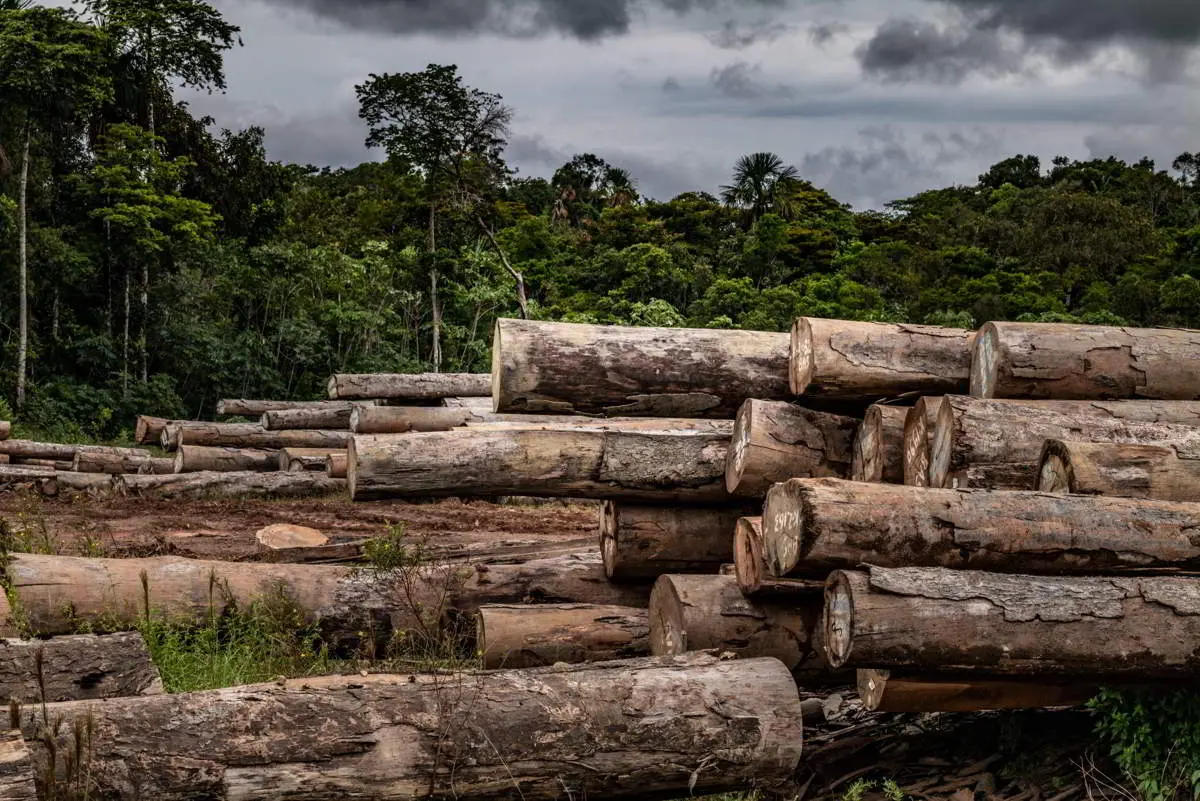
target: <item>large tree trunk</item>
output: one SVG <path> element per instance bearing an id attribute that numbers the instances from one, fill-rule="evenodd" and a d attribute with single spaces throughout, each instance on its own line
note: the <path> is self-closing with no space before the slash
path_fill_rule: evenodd
<path id="1" fill-rule="evenodd" d="M 977 671 L 993 674 L 1126 677 L 1136 681 L 1162 678 L 1195 679 L 1200 651 L 1200 609 L 1197 579 L 1170 577 L 1037 577 L 930 568 L 871 568 L 870 572 L 838 572 L 831 575 L 826 589 L 825 642 L 831 663 L 838 666 Z"/>
<path id="2" fill-rule="evenodd" d="M 347 451 L 343 449 L 301 448 L 286 448 L 278 451 L 277 460 L 277 469 L 287 472 L 325 471 L 329 457 L 336 454 L 346 455 Z"/>
<path id="3" fill-rule="evenodd" d="M 1036 485 L 1038 467 L 1044 442 L 1053 439 L 1131 444 L 1200 445 L 1200 427 L 1195 424 L 1193 404 L 1185 404 L 1178 416 L 1191 424 L 1146 421 L 1148 417 L 1159 421 L 1170 412 L 1164 405 L 1132 401 L 1105 403 L 1101 409 L 1092 403 L 1074 402 L 1030 404 L 947 396 L 941 405 L 933 434 L 930 459 L 930 486 L 949 487 L 1032 490 Z"/>
<path id="4" fill-rule="evenodd" d="M 706 417 L 732 419 L 746 399 L 788 400 L 787 371 L 788 336 L 784 334 L 734 330 L 644 328 L 522 321 L 500 318 L 496 325 L 493 346 L 493 395 L 496 411 L 558 413 L 584 412 L 623 416 Z"/>
<path id="5" fill-rule="evenodd" d="M 824 580 L 776 578 L 768 574 L 762 538 L 762 517 L 743 517 L 738 520 L 735 530 L 733 574 L 737 580 L 742 593 L 748 597 L 805 597 L 824 592 Z"/>
<path id="6" fill-rule="evenodd" d="M 1200 517 L 1200 504 L 1023 492 L 945 490 L 848 482 L 829 479 L 797 479 L 772 489 L 764 508 L 764 547 L 770 572 L 779 577 L 822 578 L 832 571 L 867 565 L 886 567 L 913 566 L 987 570 L 1008 573 L 1116 573 L 1200 568 L 1200 541 L 1193 545 L 1195 524 Z"/>
<path id="7" fill-rule="evenodd" d="M 966 392 L 969 382 L 974 331 L 938 327 L 856 322 L 802 317 L 795 321 L 791 333 L 790 386 L 794 395 L 875 401 L 907 394 L 940 394 Z"/>
<path id="8" fill-rule="evenodd" d="M 154 475 L 117 477 L 116 491 L 126 496 L 184 499 L 222 498 L 227 499 L 273 498 L 301 498 L 320 497 L 345 492 L 348 483 L 343 479 L 336 479 L 317 473 L 245 472 L 210 472 L 167 475 Z"/>
<path id="9" fill-rule="evenodd" d="M 331 377 L 328 384 L 329 398 L 345 400 L 370 399 L 408 400 L 438 400 L 446 397 L 487 396 L 491 390 L 491 380 L 488 374 L 427 373 L 423 374 L 338 374 Z"/>
<path id="10" fill-rule="evenodd" d="M 858 692 L 866 710 L 893 713 L 977 712 L 981 711 L 1083 706 L 1100 691 L 1096 684 L 1083 681 L 1050 682 L 1044 679 L 1027 680 L 981 676 L 944 677 L 937 674 L 908 674 L 888 670 L 858 669 Z"/>
<path id="11" fill-rule="evenodd" d="M 853 458 L 849 477 L 854 481 L 897 484 L 904 483 L 905 424 L 910 408 L 876 404 L 868 409 L 854 442 Z"/>
<path id="12" fill-rule="evenodd" d="M 77 453 L 86 453 L 101 454 L 130 459 L 151 459 L 151 452 L 142 449 L 72 444 L 49 443 L 23 440 L 0 440 L 0 452 L 15 460 L 36 459 L 71 463 Z"/>
<path id="13" fill-rule="evenodd" d="M 115 475 L 134 474 L 157 474 L 174 472 L 174 459 L 157 459 L 150 456 L 138 456 L 80 451 L 75 454 L 71 468 L 74 472 L 91 473 L 103 473 Z"/>
<path id="14" fill-rule="evenodd" d="M 327 458 L 326 463 L 326 475 L 331 478 L 339 478 L 343 479 L 347 478 L 348 472 L 348 451 L 331 453 Z"/>
<path id="15" fill-rule="evenodd" d="M 498 414 L 473 408 L 377 407 L 357 410 L 351 415 L 350 428 L 355 434 L 393 434 L 415 432 L 421 433 L 442 432 L 467 427 L 508 425 L 514 427 L 553 426 L 581 426 L 608 430 L 638 428 L 645 429 L 721 431 L 732 434 L 733 426 L 729 421 L 686 418 L 602 418 L 573 415 Z"/>
<path id="16" fill-rule="evenodd" d="M 367 400 L 288 401 L 268 400 L 225 399 L 217 401 L 216 412 L 217 416 L 241 416 L 251 418 L 257 418 L 268 412 L 275 411 L 307 410 L 312 411 L 333 411 L 349 409 L 364 405 L 373 405 L 375 401 Z"/>
<path id="17" fill-rule="evenodd" d="M 747 598 L 741 593 L 735 578 L 721 575 L 699 576 L 663 575 L 656 582 L 651 596 L 649 615 L 651 653 L 657 656 L 677 655 L 690 651 L 715 650 L 719 653 L 730 653 L 742 658 L 771 657 L 781 660 L 801 681 L 808 682 L 828 677 L 830 670 L 821 645 L 819 623 L 823 602 L 820 594 L 781 603 Z"/>
<path id="18" fill-rule="evenodd" d="M 480 607 L 476 614 L 476 651 L 482 655 L 483 666 L 488 669 L 541 667 L 561 662 L 568 663 L 598 662 L 649 655 L 647 611 L 643 608 L 581 604 L 553 605 L 491 605 Z"/>
<path id="19" fill-rule="evenodd" d="M 346 447 L 352 436 L 349 431 L 302 430 L 268 431 L 258 424 L 193 423 L 185 425 L 169 425 L 163 430 L 164 448 L 172 450 L 183 445 L 193 445 L 215 447 L 253 448 L 276 450 L 288 447 L 342 449 Z"/>
<path id="20" fill-rule="evenodd" d="M 1111 496 L 1169 501 L 1200 501 L 1200 451 L 1181 453 L 1169 446 L 1097 443 L 1050 440 L 1045 445 L 1038 474 L 1038 490 L 1044 492 Z"/>
<path id="21" fill-rule="evenodd" d="M 23 409 L 26 401 L 27 363 L 29 335 L 28 278 L 28 179 L 30 167 L 32 132 L 32 124 L 27 118 L 24 130 L 21 165 L 18 184 L 18 327 L 19 325 L 17 361 L 16 407 L 18 411 Z"/>
<path id="22" fill-rule="evenodd" d="M 267 430 L 350 430 L 352 408 L 316 409 L 296 409 L 268 411 L 261 416 L 260 425 Z"/>
<path id="23" fill-rule="evenodd" d="M 210 447 L 194 445 L 182 445 L 175 454 L 173 472 L 178 474 L 206 472 L 241 472 L 245 471 L 270 472 L 279 469 L 279 458 L 276 451 L 261 449 L 245 449 L 230 447 Z"/>
<path id="24" fill-rule="evenodd" d="M 726 464 L 725 483 L 728 492 L 745 497 L 761 498 L 774 483 L 801 476 L 848 476 L 852 459 L 854 436 L 860 420 L 807 409 L 787 403 L 750 399 L 738 411 Z"/>
<path id="25" fill-rule="evenodd" d="M 722 564 L 730 562 L 733 554 L 733 536 L 738 519 L 747 511 L 741 507 L 736 509 L 646 506 L 604 501 L 600 513 L 600 543 L 606 574 L 613 581 L 650 582 L 667 573 L 716 573 Z"/>
<path id="26" fill-rule="evenodd" d="M 11 422 L 7 421 L 0 421 L 0 441 L 7 440 L 11 434 Z"/>
<path id="27" fill-rule="evenodd" d="M 219 690 L 90 704 L 65 704 L 49 707 L 50 718 L 63 721 L 56 752 L 71 753 L 73 730 L 88 730 L 86 771 L 91 795 L 115 801 L 204 798 L 213 801 L 280 801 L 303 798 L 444 799 L 551 801 L 564 798 L 647 799 L 776 785 L 787 780 L 799 764 L 803 710 L 792 678 L 776 659 L 721 661 L 709 656 L 673 660 L 642 659 L 535 670 L 413 676 L 388 675 L 308 678 Z M 51 770 L 39 706 L 22 709 L 22 727 L 40 776 Z"/>
<path id="28" fill-rule="evenodd" d="M 349 447 L 349 484 L 354 500 L 436 496 L 493 496 L 514 495 L 703 503 L 716 504 L 727 500 L 723 477 L 729 436 L 700 432 L 610 431 L 565 428 L 557 430 L 476 430 L 404 435 L 354 436 Z"/>
<path id="29" fill-rule="evenodd" d="M 971 372 L 971 395 L 983 398 L 1080 399 L 1123 399 L 1200 400 L 1200 361 L 1193 357 L 1200 347 L 1200 331 L 1176 329 L 1146 329 L 1065 324 L 991 322 L 981 328 L 975 346 Z"/>
<path id="30" fill-rule="evenodd" d="M 139 633 L 118 633 L 104 636 L 88 635 L 54 637 L 47 640 L 35 640 L 8 638 L 0 640 L 0 697 L 24 703 L 55 702 L 158 694 L 163 691 L 162 683 L 145 642 Z"/>
<path id="31" fill-rule="evenodd" d="M 936 420 L 944 400 L 943 396 L 928 396 L 920 398 L 914 406 L 909 409 L 906 415 L 903 432 L 903 483 L 912 486 L 924 487 L 929 486 L 929 473 L 932 436 L 936 426 Z"/>

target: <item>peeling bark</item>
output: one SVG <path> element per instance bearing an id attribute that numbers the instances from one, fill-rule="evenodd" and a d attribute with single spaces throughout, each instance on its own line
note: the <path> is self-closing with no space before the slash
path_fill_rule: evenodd
<path id="1" fill-rule="evenodd" d="M 118 633 L 104 636 L 88 635 L 54 637 L 47 640 L 0 639 L 0 698 L 26 703 L 55 702 L 158 694 L 163 692 L 162 682 L 145 643 L 139 633 Z"/>
<path id="2" fill-rule="evenodd" d="M 853 455 L 853 440 L 860 420 L 807 409 L 787 403 L 755 400 L 751 399 L 742 404 L 735 422 L 725 470 L 725 486 L 730 493 L 745 497 L 762 498 L 773 483 L 796 477 L 813 476 L 848 476 Z"/>

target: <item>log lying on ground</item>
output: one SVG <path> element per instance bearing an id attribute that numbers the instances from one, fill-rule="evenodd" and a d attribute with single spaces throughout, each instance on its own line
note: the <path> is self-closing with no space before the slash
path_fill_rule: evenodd
<path id="1" fill-rule="evenodd" d="M 815 594 L 806 599 L 794 599 L 781 603 L 747 598 L 741 593 L 735 578 L 717 575 L 699 576 L 663 575 L 656 581 L 650 600 L 650 646 L 652 655 L 660 656 L 715 649 L 720 653 L 729 652 L 742 658 L 771 657 L 781 660 L 798 678 L 813 680 L 830 672 L 820 644 L 819 620 L 823 603 L 821 595 Z"/>
<path id="2" fill-rule="evenodd" d="M 1200 623 L 1200 579 L 1172 577 L 1076 577 L 1012 575 L 932 568 L 873 568 L 868 572 L 839 571 L 830 576 L 826 591 L 825 642 L 830 662 L 836 666 L 946 670 L 977 670 L 993 674 L 1129 677 L 1136 680 L 1196 677 Z"/>
<path id="3" fill-rule="evenodd" d="M 854 441 L 853 456 L 849 477 L 853 480 L 863 482 L 904 483 L 904 470 L 905 444 L 904 438 L 905 424 L 910 408 L 876 404 L 868 409 Z"/>
<path id="4" fill-rule="evenodd" d="M 1038 490 L 1044 492 L 1150 499 L 1169 501 L 1200 501 L 1200 453 L 1185 451 L 1182 456 L 1176 448 L 1168 446 L 1078 442 L 1049 439 L 1045 444 L 1038 473 Z"/>
<path id="5" fill-rule="evenodd" d="M 174 461 L 174 473 L 220 472 L 239 472 L 243 471 L 268 472 L 278 470 L 279 458 L 276 451 L 272 450 L 225 447 L 210 447 L 194 445 L 181 445 L 177 451 Z"/>
<path id="6" fill-rule="evenodd" d="M 514 564 L 474 564 L 462 573 L 463 581 L 453 591 L 453 606 L 458 610 L 472 612 L 485 604 L 546 603 L 577 603 L 645 608 L 648 604 L 650 589 L 647 585 L 619 584 L 608 581 L 599 552 L 580 554 L 533 560 Z"/>
<path id="7" fill-rule="evenodd" d="M 352 416 L 355 410 L 362 408 L 374 409 L 379 407 L 371 401 L 343 403 L 338 401 L 336 405 L 265 411 L 261 416 L 261 426 L 267 430 L 350 430 Z"/>
<path id="8" fill-rule="evenodd" d="M 136 457 L 90 452 L 80 452 L 75 455 L 72 465 L 72 471 L 87 473 L 103 473 L 115 475 L 132 474 L 162 474 L 174 472 L 174 460 L 140 456 Z"/>
<path id="9" fill-rule="evenodd" d="M 733 553 L 733 535 L 738 519 L 746 513 L 744 508 L 721 509 L 663 506 L 644 506 L 604 500 L 600 509 L 600 547 L 607 577 L 615 581 L 650 582 L 667 573 L 690 573 L 713 574 L 723 564 L 731 561 Z"/>
<path id="10" fill-rule="evenodd" d="M 476 614 L 476 651 L 482 654 L 483 666 L 488 669 L 541 667 L 561 662 L 570 663 L 598 662 L 649 655 L 647 610 L 639 608 L 582 604 L 538 605 L 490 605 L 480 607 Z"/>
<path id="11" fill-rule="evenodd" d="M 818 595 L 824 591 L 824 580 L 778 578 L 769 575 L 766 563 L 762 538 L 762 517 L 743 517 L 738 520 L 735 530 L 733 575 L 737 578 L 740 590 L 748 597 L 785 597 Z"/>
<path id="12" fill-rule="evenodd" d="M 346 455 L 347 451 L 343 448 L 336 449 L 318 448 L 286 448 L 279 450 L 276 457 L 277 469 L 287 472 L 324 471 L 329 457 L 336 454 Z"/>
<path id="13" fill-rule="evenodd" d="M 11 434 L 11 422 L 7 421 L 0 421 L 0 440 L 7 440 Z"/>
<path id="14" fill-rule="evenodd" d="M 976 342 L 971 370 L 970 395 L 983 398 L 1106 399 L 1139 398 L 1169 400 L 1200 400 L 1200 361 L 1194 357 L 1200 347 L 1200 331 L 1179 329 L 1146 329 L 1050 323 L 990 322 L 981 328 Z"/>
<path id="15" fill-rule="evenodd" d="M 491 394 L 491 378 L 489 374 L 441 373 L 419 374 L 340 374 L 332 376 L 328 383 L 328 394 L 331 399 L 349 400 L 366 399 L 406 400 L 438 400 L 448 397 L 485 397 Z"/>
<path id="16" fill-rule="evenodd" d="M 310 472 L 296 473 L 238 471 L 234 472 L 207 472 L 166 475 L 126 476 L 116 477 L 115 492 L 127 496 L 186 499 L 214 498 L 319 497 L 344 492 L 348 486 L 346 480 L 331 478 L 323 474 Z"/>
<path id="17" fill-rule="evenodd" d="M 348 474 L 348 451 L 333 452 L 327 457 L 326 464 L 326 475 L 331 478 L 338 478 L 345 479 Z"/>
<path id="18" fill-rule="evenodd" d="M 142 449 L 72 444 L 48 443 L 23 440 L 0 440 L 0 453 L 4 453 L 14 460 L 32 459 L 62 462 L 72 462 L 76 453 L 83 452 L 96 453 L 133 458 L 150 458 L 150 452 Z"/>
<path id="19" fill-rule="evenodd" d="M 140 445 L 159 445 L 163 429 L 171 422 L 178 422 L 162 418 L 143 415 L 139 415 L 136 420 L 134 441 Z"/>
<path id="20" fill-rule="evenodd" d="M 23 487 L 33 490 L 46 497 L 63 497 L 75 495 L 88 495 L 94 497 L 106 497 L 115 493 L 114 481 L 120 478 L 106 474 L 78 473 L 45 468 L 14 466 L 5 466 L 0 471 L 0 486 L 12 487 Z"/>
<path id="21" fill-rule="evenodd" d="M 64 461 L 48 459 L 21 458 L 19 459 L 14 459 L 12 463 L 21 466 L 53 470 L 63 472 L 72 472 L 74 469 L 74 459 Z"/>
<path id="22" fill-rule="evenodd" d="M 941 404 L 931 442 L 929 486 L 1029 490 L 1035 488 L 1043 444 L 1051 439 L 1132 444 L 1152 444 L 1200 447 L 1200 426 L 1161 421 L 1172 412 L 1165 404 L 1146 405 L 1139 401 L 1112 402 L 1100 405 L 1084 402 L 1049 402 L 1030 404 L 947 396 Z M 1194 404 L 1188 403 L 1178 407 L 1180 420 L 1195 423 Z"/>
<path id="23" fill-rule="evenodd" d="M 548 430 L 476 430 L 400 435 L 355 435 L 349 446 L 348 477 L 353 500 L 366 500 L 397 497 L 515 495 L 702 503 L 725 502 L 724 472 L 729 436 L 708 432 L 610 431 L 565 428 Z"/>
<path id="24" fill-rule="evenodd" d="M 919 399 L 915 405 L 909 409 L 905 417 L 903 433 L 903 483 L 912 486 L 924 487 L 929 486 L 930 477 L 929 472 L 932 440 L 937 418 L 944 400 L 942 396 L 927 396 Z"/>
<path id="25" fill-rule="evenodd" d="M 960 393 L 966 391 L 969 381 L 974 331 L 938 327 L 858 322 L 802 317 L 796 320 L 791 331 L 789 376 L 791 390 L 796 395 L 873 401 L 911 393 L 928 394 Z"/>
<path id="26" fill-rule="evenodd" d="M 49 707 L 50 718 L 63 720 L 57 751 L 68 754 L 76 725 L 92 732 L 87 750 L 91 792 L 110 801 L 202 797 L 216 801 L 280 801 L 301 796 L 406 799 L 524 799 L 530 801 L 576 798 L 639 799 L 757 787 L 767 789 L 788 779 L 799 763 L 803 712 L 792 678 L 776 659 L 723 661 L 701 656 L 668 660 L 642 659 L 530 670 L 417 676 L 388 675 L 308 678 L 220 690 L 117 701 L 102 705 L 65 704 Z M 40 771 L 51 758 L 40 736 L 41 708 L 25 707 L 21 727 Z"/>
<path id="27" fill-rule="evenodd" d="M 168 424 L 163 433 L 163 448 L 173 450 L 183 445 L 195 445 L 211 447 L 227 447 L 276 450 L 289 447 L 338 449 L 345 448 L 352 435 L 347 431 L 301 430 L 268 431 L 257 424 L 196 423 L 184 425 Z"/>
<path id="28" fill-rule="evenodd" d="M 1100 688 L 1093 683 L 1077 681 L 1049 682 L 1044 679 L 1029 680 L 980 677 L 944 677 L 937 674 L 916 674 L 874 669 L 858 669 L 858 691 L 866 710 L 894 713 L 971 712 L 980 711 L 1082 706 L 1097 694 Z"/>
<path id="29" fill-rule="evenodd" d="M 304 401 L 225 399 L 217 402 L 216 412 L 218 416 L 241 416 L 249 418 L 259 418 L 268 412 L 290 410 L 339 410 L 349 408 L 355 403 L 371 403 L 375 401 L 367 400 L 350 401 L 344 400 Z"/>
<path id="30" fill-rule="evenodd" d="M 492 393 L 496 412 L 570 413 L 577 412 L 633 416 L 733 418 L 746 399 L 790 400 L 787 375 L 788 339 L 786 334 L 735 330 L 646 328 L 539 322 L 505 319 L 497 320 L 493 344 Z"/>
<path id="31" fill-rule="evenodd" d="M 735 423 L 725 469 L 725 485 L 729 493 L 745 497 L 762 497 L 772 484 L 795 477 L 806 476 L 847 476 L 851 466 L 854 437 L 860 422 L 856 419 L 810 410 L 787 403 L 750 399 L 739 410 Z"/>
<path id="32" fill-rule="evenodd" d="M 1114 573 L 1151 570 L 1200 569 L 1200 540 L 1194 536 L 1200 504 L 1026 492 L 995 492 L 983 490 L 942 490 L 890 485 L 863 484 L 829 479 L 797 479 L 773 488 L 764 507 L 763 543 L 769 570 L 773 575 L 820 579 L 837 569 L 853 569 L 863 564 L 885 567 L 914 566 L 987 570 L 1008 573 Z"/>
<path id="33" fill-rule="evenodd" d="M 163 686 L 146 644 L 139 633 L 132 632 L 100 636 L 88 635 L 54 637 L 47 640 L 0 639 L 0 697 L 26 703 L 55 702 L 157 694 L 163 692 Z"/>
<path id="34" fill-rule="evenodd" d="M 479 410 L 492 411 L 492 399 L 490 393 L 486 396 L 474 397 L 449 397 L 441 399 L 441 406 L 447 408 L 470 408 Z"/>

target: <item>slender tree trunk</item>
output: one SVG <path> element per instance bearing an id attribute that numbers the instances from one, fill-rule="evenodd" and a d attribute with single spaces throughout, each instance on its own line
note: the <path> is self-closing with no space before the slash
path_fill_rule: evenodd
<path id="1" fill-rule="evenodd" d="M 18 410 L 24 407 L 26 396 L 28 338 L 28 254 L 27 250 L 28 228 L 28 210 L 27 206 L 28 180 L 32 132 L 32 123 L 26 120 L 21 171 L 19 181 L 18 239 L 19 281 L 19 337 L 16 400 Z"/>
<path id="2" fill-rule="evenodd" d="M 528 302 L 523 274 L 515 270 L 493 232 L 485 223 L 481 217 L 477 216 L 478 223 L 500 258 L 503 265 L 513 278 L 516 283 L 516 288 L 522 319 L 529 319 Z"/>
<path id="3" fill-rule="evenodd" d="M 139 345 L 141 361 L 141 381 L 144 383 L 148 382 L 148 341 L 147 337 L 149 306 L 149 262 L 143 261 L 141 268 L 141 280 L 140 297 L 141 313 L 139 339 Z"/>
<path id="4" fill-rule="evenodd" d="M 124 296 L 124 307 L 123 356 L 122 384 L 123 390 L 123 399 L 129 399 L 129 357 L 131 302 L 131 277 L 127 266 L 125 277 Z"/>
<path id="5" fill-rule="evenodd" d="M 442 358 L 441 339 L 441 311 L 438 293 L 438 271 L 436 263 L 436 203 L 431 199 L 430 205 L 429 228 L 430 283 L 431 293 L 432 333 L 432 351 L 431 356 L 434 372 L 440 372 Z"/>

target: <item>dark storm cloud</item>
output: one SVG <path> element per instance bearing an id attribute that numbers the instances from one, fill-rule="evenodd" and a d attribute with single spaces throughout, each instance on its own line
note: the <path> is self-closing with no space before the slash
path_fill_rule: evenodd
<path id="1" fill-rule="evenodd" d="M 824 22 L 822 23 L 815 23 L 809 27 L 809 38 L 812 43 L 820 46 L 828 43 L 849 31 L 849 26 L 844 23 L 836 22 Z"/>
<path id="2" fill-rule="evenodd" d="M 1091 46 L 1122 40 L 1139 40 L 1150 42 L 1192 44 L 1200 40 L 1200 4 L 1194 0 L 949 0 L 952 4 L 975 16 L 978 26 L 992 28 L 1005 27 L 1029 36 L 1055 39 L 1069 45 Z"/>
<path id="3" fill-rule="evenodd" d="M 722 27 L 708 36 L 709 41 L 719 48 L 737 50 L 744 49 L 760 43 L 769 43 L 793 31 L 794 27 L 783 22 L 763 20 L 750 24 L 740 24 L 735 20 L 727 20 Z"/>
<path id="4" fill-rule="evenodd" d="M 908 80 L 916 79 L 950 83 L 957 83 L 973 72 L 997 75 L 1016 73 L 1022 69 L 1024 53 L 1007 45 L 999 32 L 992 29 L 981 29 L 968 24 L 944 26 L 922 21 L 897 19 L 884 23 L 869 41 L 860 47 L 857 53 L 861 65 L 865 72 L 886 78 Z"/>

